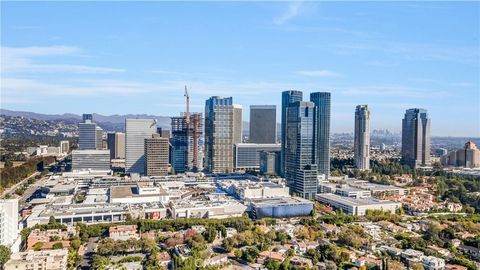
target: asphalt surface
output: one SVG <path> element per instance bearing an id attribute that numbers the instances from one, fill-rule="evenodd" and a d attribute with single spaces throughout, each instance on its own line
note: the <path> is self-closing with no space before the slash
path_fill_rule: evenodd
<path id="1" fill-rule="evenodd" d="M 32 177 L 34 177 L 40 174 L 41 173 L 37 171 L 28 177 L 19 182 L 11 187 L 7 189 L 3 192 L 2 197 L 4 197 L 8 195 L 14 196 L 15 194 L 15 190 L 20 187 L 24 184 Z"/>
<path id="2" fill-rule="evenodd" d="M 86 246 L 85 251 L 85 255 L 84 255 L 81 263 L 80 266 L 82 270 L 86 270 L 91 269 L 91 262 L 95 249 L 96 243 L 98 240 L 98 238 L 90 238 L 87 243 Z"/>

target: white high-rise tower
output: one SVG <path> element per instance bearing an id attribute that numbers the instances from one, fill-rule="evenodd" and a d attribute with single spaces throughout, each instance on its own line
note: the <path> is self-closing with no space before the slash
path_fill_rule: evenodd
<path id="1" fill-rule="evenodd" d="M 355 113 L 355 123 L 354 146 L 354 158 L 356 167 L 361 170 L 370 170 L 370 112 L 367 105 L 357 105 Z"/>

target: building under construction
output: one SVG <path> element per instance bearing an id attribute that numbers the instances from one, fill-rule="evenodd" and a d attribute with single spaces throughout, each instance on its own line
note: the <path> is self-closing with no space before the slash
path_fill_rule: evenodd
<path id="1" fill-rule="evenodd" d="M 172 166 L 176 173 L 180 173 L 188 171 L 199 171 L 203 170 L 203 121 L 201 113 L 189 113 L 189 98 L 187 90 L 185 88 L 186 106 L 186 112 L 176 117 L 171 117 L 171 128 L 172 162 Z"/>

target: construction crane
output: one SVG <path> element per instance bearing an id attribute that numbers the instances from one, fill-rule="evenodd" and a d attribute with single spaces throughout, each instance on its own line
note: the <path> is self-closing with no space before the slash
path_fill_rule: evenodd
<path id="1" fill-rule="evenodd" d="M 190 106 L 190 100 L 187 88 L 185 84 L 185 91 L 184 95 L 186 104 L 186 111 L 185 118 L 186 130 L 185 134 L 186 138 L 186 142 L 185 161 L 186 161 L 185 168 L 187 172 L 190 168 L 189 167 L 190 159 L 189 161 L 190 131 L 191 127 L 190 122 L 191 119 L 193 125 L 192 129 L 193 131 L 192 138 L 192 144 L 193 159 L 191 160 L 192 164 L 192 169 L 196 170 L 198 167 L 198 158 L 197 160 L 198 152 L 198 127 L 201 120 L 198 114 L 194 114 L 192 118 L 191 117 L 189 108 Z"/>
<path id="2" fill-rule="evenodd" d="M 186 121 L 187 125 L 189 124 L 190 120 L 189 103 L 190 103 L 188 91 L 187 92 L 187 87 L 185 84 L 185 91 L 184 96 L 186 99 Z"/>
<path id="3" fill-rule="evenodd" d="M 184 95 L 186 104 L 185 125 L 186 123 L 185 132 L 186 141 L 185 158 L 186 163 L 185 166 L 185 170 L 188 171 L 189 167 L 189 150 L 190 140 L 189 136 L 190 126 L 190 121 L 189 102 L 190 104 L 189 96 L 186 84 L 185 86 L 185 91 Z"/>

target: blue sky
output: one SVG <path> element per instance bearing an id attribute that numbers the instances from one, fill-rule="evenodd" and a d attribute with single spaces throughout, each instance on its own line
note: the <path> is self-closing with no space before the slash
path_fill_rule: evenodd
<path id="1" fill-rule="evenodd" d="M 291 89 L 303 90 L 306 100 L 312 91 L 330 91 L 332 95 L 332 128 L 334 132 L 352 132 L 355 106 L 359 104 L 368 104 L 372 113 L 372 129 L 384 128 L 399 131 L 405 108 L 422 107 L 428 110 L 432 119 L 432 135 L 480 136 L 480 6 L 479 2 L 450 3 L 446 2 L 251 2 L 73 2 L 1 2 L 1 108 L 48 113 L 72 113 L 95 112 L 103 114 L 143 113 L 161 115 L 175 115 L 184 110 L 183 85 L 187 85 L 191 94 L 192 110 L 202 112 L 205 99 L 212 95 L 234 96 L 234 102 L 243 105 L 245 121 L 249 116 L 249 104 L 276 104 L 279 112 L 281 91 Z"/>

